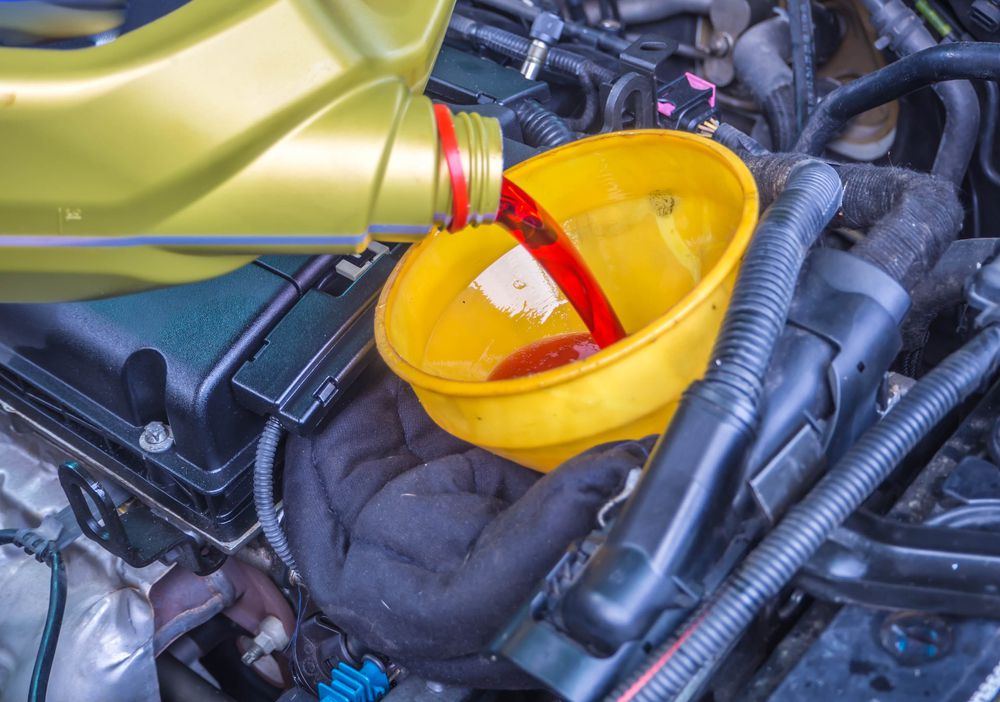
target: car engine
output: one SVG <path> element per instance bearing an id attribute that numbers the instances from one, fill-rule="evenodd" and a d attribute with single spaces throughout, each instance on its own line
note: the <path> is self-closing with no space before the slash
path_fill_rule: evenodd
<path id="1" fill-rule="evenodd" d="M 375 329 L 383 292 L 407 265 L 408 242 L 372 240 L 361 253 L 271 252 L 212 279 L 97 299 L 0 304 L 0 630 L 0 699 L 337 702 L 494 700 L 781 702 L 809 699 L 987 702 L 1000 699 L 1000 520 L 1000 178 L 1000 0 L 456 0 L 423 94 L 452 112 L 500 122 L 504 170 L 608 134 L 678 132 L 724 148 L 752 174 L 762 215 L 745 254 L 707 371 L 687 386 L 659 440 L 634 435 L 585 453 L 544 478 L 440 432 L 379 358 Z M 89 52 L 145 32 L 207 0 L 14 1 L 0 4 L 0 45 L 11 51 Z M 337 13 L 355 0 L 300 0 L 297 7 Z M 394 3 L 367 1 L 373 14 L 391 18 Z M 674 371 L 658 368 L 647 380 L 654 388 Z M 608 250 L 607 257 L 643 257 L 642 250 Z M 520 549 L 513 539 L 540 540 L 544 547 Z M 659 194 L 654 206 L 673 211 L 673 199 Z M 566 503 L 567 484 L 585 498 Z"/>

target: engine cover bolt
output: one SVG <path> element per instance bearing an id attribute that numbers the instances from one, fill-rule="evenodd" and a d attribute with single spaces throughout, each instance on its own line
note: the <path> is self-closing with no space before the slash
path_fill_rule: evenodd
<path id="1" fill-rule="evenodd" d="M 153 421 L 145 426 L 142 433 L 139 438 L 139 445 L 145 451 L 151 453 L 160 453 L 169 450 L 173 445 L 174 441 L 172 431 L 168 425 L 158 421 Z"/>

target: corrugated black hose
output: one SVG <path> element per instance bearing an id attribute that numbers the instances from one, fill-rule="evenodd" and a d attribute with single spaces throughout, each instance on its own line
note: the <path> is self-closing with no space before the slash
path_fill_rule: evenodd
<path id="1" fill-rule="evenodd" d="M 517 104 L 515 110 L 526 142 L 531 146 L 542 148 L 551 148 L 572 142 L 576 137 L 563 118 L 544 107 L 535 100 L 524 100 Z"/>
<path id="2" fill-rule="evenodd" d="M 995 81 L 1000 79 L 1000 43 L 961 42 L 940 45 L 922 50 L 904 57 L 876 71 L 869 73 L 834 90 L 819 104 L 801 134 L 795 148 L 798 152 L 815 155 L 821 154 L 826 145 L 846 124 L 854 116 L 903 96 L 918 89 L 944 81 L 982 79 Z M 954 182 L 959 182 L 969 159 L 965 159 L 965 164 L 949 165 L 945 172 L 936 167 L 934 171 Z M 961 138 L 974 140 L 978 130 L 973 128 L 973 135 L 963 134 Z M 978 103 L 975 103 L 976 124 L 978 128 Z M 946 154 L 952 149 L 945 147 Z"/>
<path id="3" fill-rule="evenodd" d="M 51 570 L 49 600 L 43 632 L 34 664 L 29 686 L 28 702 L 43 702 L 46 698 L 49 679 L 60 632 L 66 603 L 67 589 L 67 578 L 65 566 L 61 553 L 54 543 L 45 539 L 29 529 L 16 530 L 3 528 L 0 532 L 0 545 L 16 545 L 40 562 L 48 565 Z"/>
<path id="4" fill-rule="evenodd" d="M 277 449 L 283 434 L 283 430 L 279 421 L 274 417 L 268 417 L 257 445 L 253 477 L 253 485 L 254 501 L 258 519 L 265 537 L 276 554 L 289 569 L 293 577 L 298 577 L 297 566 L 278 516 L 274 500 L 274 485 L 273 474 Z"/>
<path id="5" fill-rule="evenodd" d="M 996 371 L 1000 356 L 1000 328 L 993 326 L 986 329 L 930 372 L 907 393 L 882 421 L 869 430 L 845 456 L 777 526 L 726 581 L 717 595 L 693 618 L 680 636 L 651 653 L 645 664 L 610 696 L 616 702 L 649 702 L 673 699 L 718 661 L 741 636 L 763 605 L 778 594 L 832 533 L 871 494 L 924 436 Z"/>
<path id="6" fill-rule="evenodd" d="M 787 0 L 791 40 L 792 61 L 794 80 L 794 104 L 796 124 L 795 135 L 800 133 L 816 102 L 816 54 L 811 0 Z"/>
<path id="7" fill-rule="evenodd" d="M 615 72 L 600 65 L 589 59 L 557 47 L 552 47 L 547 54 L 545 67 L 558 74 L 576 78 L 585 96 L 583 114 L 574 118 L 565 118 L 568 126 L 574 131 L 582 131 L 590 125 L 596 115 L 598 107 L 598 87 L 601 83 L 614 81 L 618 76 Z M 484 24 L 455 13 L 449 22 L 449 31 L 478 47 L 488 49 L 517 60 L 523 60 L 527 54 L 530 46 L 530 39 Z"/>
<path id="8" fill-rule="evenodd" d="M 781 194 L 763 216 L 749 245 L 704 379 L 693 384 L 684 395 L 673 419 L 645 465 L 643 476 L 610 533 L 576 583 L 569 586 L 563 601 L 564 623 L 575 637 L 596 649 L 610 652 L 642 635 L 665 608 L 682 607 L 725 545 L 723 536 L 711 526 L 731 504 L 739 470 L 757 422 L 764 377 L 788 313 L 800 269 L 808 251 L 837 210 L 841 200 L 841 183 L 834 170 L 826 164 L 811 161 L 795 165 Z M 704 539 L 691 539 L 692 532 L 705 535 Z"/>

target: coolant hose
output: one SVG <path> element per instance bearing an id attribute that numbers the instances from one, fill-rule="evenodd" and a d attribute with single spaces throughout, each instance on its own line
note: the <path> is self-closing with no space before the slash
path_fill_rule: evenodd
<path id="1" fill-rule="evenodd" d="M 706 571 L 726 547 L 727 538 L 718 527 L 719 515 L 727 512 L 737 489 L 739 471 L 753 436 L 765 375 L 786 319 L 802 264 L 808 251 L 838 209 L 842 193 L 840 180 L 832 167 L 814 160 L 795 165 L 782 192 L 763 216 L 749 245 L 704 379 L 693 384 L 683 396 L 673 419 L 647 461 L 642 477 L 606 539 L 563 599 L 563 621 L 575 638 L 607 653 L 643 635 L 664 609 L 688 606 Z"/>
<path id="2" fill-rule="evenodd" d="M 515 110 L 526 142 L 531 146 L 542 148 L 551 148 L 569 143 L 575 139 L 573 132 L 562 118 L 533 100 L 524 100 L 517 104 Z"/>
<path id="3" fill-rule="evenodd" d="M 751 27 L 739 37 L 733 52 L 733 63 L 736 74 L 742 83 L 746 85 L 763 111 L 770 133 L 772 145 L 777 151 L 786 151 L 793 146 L 798 132 L 792 98 L 793 90 L 793 73 L 785 61 L 791 54 L 791 42 L 788 20 L 784 17 L 772 17 Z"/>
<path id="4" fill-rule="evenodd" d="M 929 373 L 908 392 L 880 423 L 871 428 L 800 503 L 796 505 L 726 581 L 715 598 L 710 601 L 677 638 L 651 653 L 645 665 L 609 697 L 616 702 L 649 702 L 673 699 L 733 645 L 766 602 L 779 594 L 836 528 L 871 495 L 924 436 L 995 372 L 1000 356 L 1000 327 L 988 327 Z"/>
<path id="5" fill-rule="evenodd" d="M 253 478 L 254 503 L 263 534 L 275 553 L 288 568 L 294 576 L 298 578 L 298 570 L 287 539 L 278 517 L 274 500 L 274 485 L 273 474 L 277 449 L 283 434 L 283 430 L 279 421 L 274 417 L 268 417 L 257 444 Z"/>
<path id="6" fill-rule="evenodd" d="M 918 89 L 944 81 L 977 79 L 1000 80 L 1000 43 L 962 42 L 939 45 L 910 54 L 878 70 L 865 75 L 832 91 L 817 107 L 798 139 L 795 151 L 818 156 L 827 144 L 844 126 L 854 116 L 903 96 Z M 954 182 L 960 181 L 971 156 L 978 130 L 978 103 L 966 105 L 963 97 L 958 118 L 974 113 L 976 117 L 971 136 L 964 133 L 969 125 L 961 127 L 963 134 L 954 136 L 963 142 L 957 146 L 952 141 L 946 147 L 944 134 L 934 172 Z M 972 145 L 964 146 L 967 139 L 972 139 Z"/>
<path id="7" fill-rule="evenodd" d="M 933 86 L 945 110 L 945 121 L 932 172 L 957 184 L 961 182 L 970 162 L 975 146 L 980 116 L 978 99 L 972 84 L 967 81 L 940 82 Z M 901 0 L 863 0 L 877 32 L 888 40 L 890 48 L 899 56 L 904 57 L 936 45 L 936 41 L 920 17 Z"/>

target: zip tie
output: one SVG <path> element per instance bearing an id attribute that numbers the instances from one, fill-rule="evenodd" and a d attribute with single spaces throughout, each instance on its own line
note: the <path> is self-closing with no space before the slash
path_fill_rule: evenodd
<path id="1" fill-rule="evenodd" d="M 434 104 L 434 112 L 438 131 L 439 139 L 449 174 L 452 188 L 452 218 L 448 230 L 454 232 L 467 227 L 469 216 L 469 201 L 468 186 L 465 176 L 451 111 L 444 104 Z"/>

